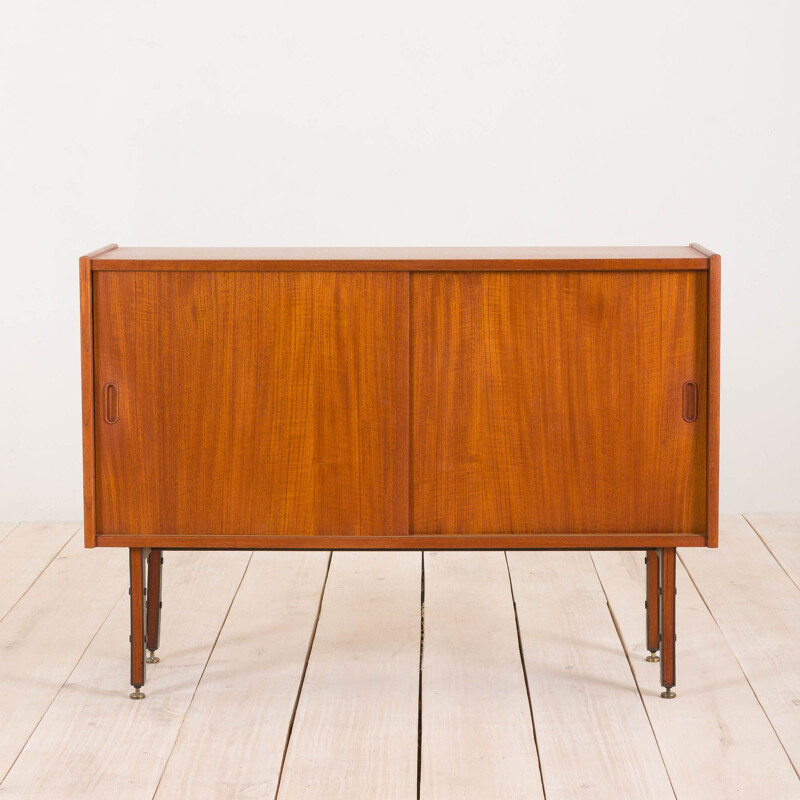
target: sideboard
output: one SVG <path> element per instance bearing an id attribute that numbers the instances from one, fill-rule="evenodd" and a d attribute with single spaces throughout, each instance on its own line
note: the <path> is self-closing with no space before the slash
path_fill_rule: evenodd
<path id="1" fill-rule="evenodd" d="M 674 697 L 676 547 L 718 546 L 720 257 L 697 244 L 685 247 L 509 248 L 329 248 L 281 249 L 103 248 L 80 259 L 85 545 L 129 548 L 132 698 L 142 698 L 146 664 L 158 662 L 163 551 L 173 549 L 626 549 L 646 552 L 646 658 L 660 662 L 662 697 Z"/>

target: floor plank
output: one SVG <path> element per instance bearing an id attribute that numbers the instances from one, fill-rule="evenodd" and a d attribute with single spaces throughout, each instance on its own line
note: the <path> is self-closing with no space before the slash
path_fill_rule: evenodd
<path id="1" fill-rule="evenodd" d="M 249 559 L 250 552 L 165 552 L 161 663 L 148 669 L 144 701 L 129 700 L 129 600 L 126 591 L 52 704 L 0 788 L 2 797 L 47 798 L 138 800 L 152 797 L 176 737 L 182 720 Z"/>
<path id="2" fill-rule="evenodd" d="M 0 523 L 0 542 L 1 542 L 21 523 Z"/>
<path id="3" fill-rule="evenodd" d="M 528 698 L 520 653 L 507 565 L 503 552 L 427 552 L 424 557 L 425 594 L 424 617 L 424 647 L 422 681 L 422 732 L 420 797 L 424 800 L 503 798 L 507 800 L 543 797 Z"/>
<path id="4" fill-rule="evenodd" d="M 330 556 L 329 552 L 255 552 L 188 713 L 155 796 L 160 800 L 232 800 L 236 798 L 274 797 L 290 725 L 322 595 Z"/>
<path id="5" fill-rule="evenodd" d="M 420 627 L 421 553 L 385 552 L 335 552 L 332 558 L 319 622 L 287 752 L 278 797 L 284 800 L 322 798 L 415 800 L 416 794 Z"/>
<path id="6" fill-rule="evenodd" d="M 108 550 L 86 550 L 83 545 L 82 531 L 78 531 L 23 597 L 0 623 L 0 766 L 0 780 L 5 776 L 39 722 L 127 585 L 124 553 Z M 52 548 L 57 546 L 58 537 L 47 537 Z"/>
<path id="7" fill-rule="evenodd" d="M 680 552 L 682 559 L 729 644 L 793 763 L 796 770 L 800 771 L 800 591 L 743 517 L 735 516 L 721 518 L 719 549 L 688 548 Z"/>
<path id="8" fill-rule="evenodd" d="M 672 789 L 589 553 L 578 552 L 508 552 L 508 558 L 526 666 L 545 790 L 548 800 L 562 800 L 587 797 L 614 800 L 621 797 L 674 798 Z"/>
<path id="9" fill-rule="evenodd" d="M 642 553 L 618 552 L 596 552 L 592 556 L 627 651 L 646 708 L 678 800 L 742 798 L 764 797 L 765 787 L 769 788 L 769 797 L 783 800 L 800 796 L 800 786 L 790 763 L 724 638 L 679 562 L 677 577 L 677 699 L 665 700 L 660 697 L 659 664 L 645 662 L 645 567 Z"/>
<path id="10" fill-rule="evenodd" d="M 763 542 L 792 580 L 800 589 L 800 514 L 749 514 L 744 517 L 755 530 Z"/>
<path id="11" fill-rule="evenodd" d="M 0 541 L 0 621 L 4 617 L 59 552 L 81 527 L 76 523 L 22 523 L 16 526 L 11 525 L 7 536 Z"/>

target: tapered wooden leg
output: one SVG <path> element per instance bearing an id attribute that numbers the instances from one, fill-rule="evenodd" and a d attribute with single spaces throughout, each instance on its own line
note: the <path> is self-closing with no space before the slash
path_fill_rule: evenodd
<path id="1" fill-rule="evenodd" d="M 148 571 L 147 579 L 146 634 L 146 647 L 148 651 L 147 663 L 158 663 L 160 659 L 154 653 L 159 648 L 161 607 L 161 593 L 163 557 L 161 549 L 151 549 L 147 557 Z"/>
<path id="2" fill-rule="evenodd" d="M 675 630 L 676 614 L 676 548 L 663 548 L 660 555 L 661 578 L 661 683 L 665 691 L 660 695 L 664 698 L 674 698 L 675 694 L 672 690 L 675 685 L 675 648 L 676 634 Z"/>
<path id="3" fill-rule="evenodd" d="M 130 694 L 131 699 L 142 699 L 145 695 L 140 691 L 145 681 L 145 550 L 141 548 L 130 548 L 129 552 L 130 564 L 130 596 L 131 630 L 130 642 L 131 646 L 131 683 L 134 688 L 134 692 Z"/>
<path id="4" fill-rule="evenodd" d="M 659 662 L 660 609 L 659 598 L 659 550 L 648 550 L 646 556 L 646 615 L 646 641 L 649 654 L 645 659 L 649 662 Z"/>

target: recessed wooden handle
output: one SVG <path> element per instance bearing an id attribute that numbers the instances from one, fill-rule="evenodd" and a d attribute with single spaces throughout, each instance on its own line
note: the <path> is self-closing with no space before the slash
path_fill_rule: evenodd
<path id="1" fill-rule="evenodd" d="M 112 424 L 116 422 L 118 418 L 118 386 L 113 383 L 109 383 L 104 386 L 103 395 L 104 393 L 104 418 L 107 423 Z"/>
<path id="2" fill-rule="evenodd" d="M 698 388 L 696 383 L 692 381 L 688 381 L 683 384 L 683 419 L 687 422 L 692 422 L 696 421 L 698 412 Z"/>

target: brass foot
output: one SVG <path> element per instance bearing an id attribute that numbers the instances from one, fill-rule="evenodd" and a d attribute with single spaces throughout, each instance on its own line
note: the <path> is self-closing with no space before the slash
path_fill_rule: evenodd
<path id="1" fill-rule="evenodd" d="M 146 663 L 151 664 L 160 663 L 160 658 L 156 656 L 154 651 L 150 650 L 148 651 L 149 655 L 146 659 Z"/>
<path id="2" fill-rule="evenodd" d="M 652 663 L 660 661 L 660 657 L 656 651 L 651 651 L 649 655 L 647 656 L 645 660 Z"/>
<path id="3" fill-rule="evenodd" d="M 141 687 L 134 687 L 134 691 L 128 696 L 132 699 L 137 700 L 145 698 L 145 694 L 141 692 Z"/>
<path id="4" fill-rule="evenodd" d="M 665 691 L 661 693 L 661 697 L 667 699 L 672 699 L 676 697 L 676 693 L 672 691 L 672 687 L 665 689 Z"/>

